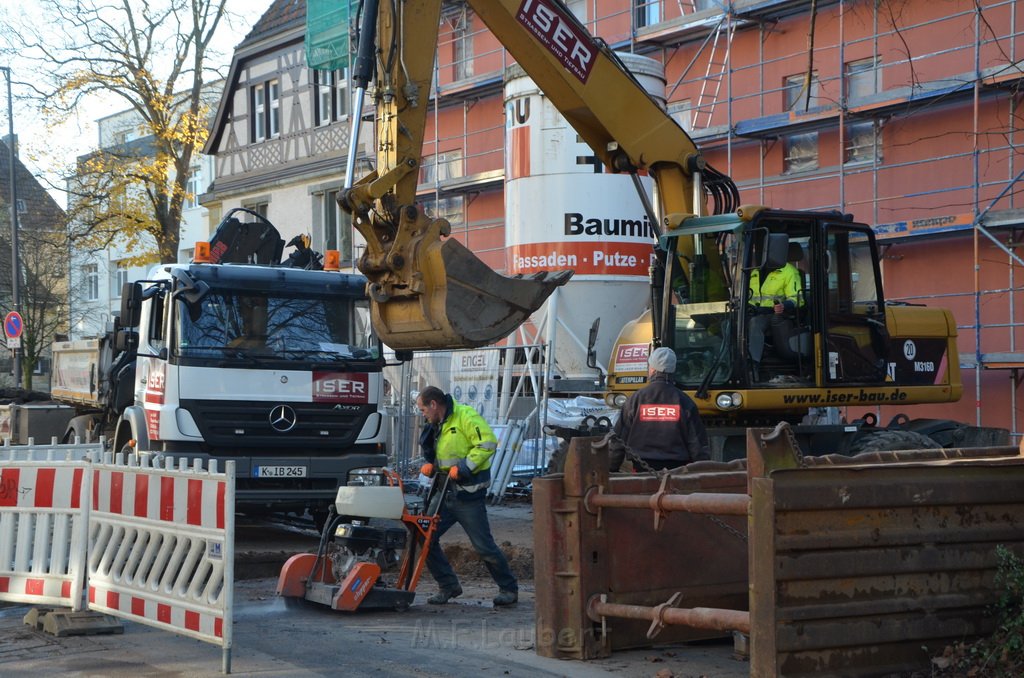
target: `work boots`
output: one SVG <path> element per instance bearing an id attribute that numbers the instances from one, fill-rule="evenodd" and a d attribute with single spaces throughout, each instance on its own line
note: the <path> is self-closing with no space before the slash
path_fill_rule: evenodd
<path id="1" fill-rule="evenodd" d="M 428 604 L 439 605 L 446 604 L 451 599 L 462 595 L 463 591 L 459 585 L 454 588 L 448 589 L 442 589 L 437 593 L 427 599 Z"/>
<path id="2" fill-rule="evenodd" d="M 516 604 L 518 600 L 518 595 L 516 591 L 501 590 L 497 596 L 493 600 L 494 606 L 506 606 Z"/>

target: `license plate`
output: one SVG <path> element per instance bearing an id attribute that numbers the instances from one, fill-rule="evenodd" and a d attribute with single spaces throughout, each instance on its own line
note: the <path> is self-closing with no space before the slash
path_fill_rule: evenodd
<path id="1" fill-rule="evenodd" d="M 274 465 L 272 466 L 255 466 L 253 476 L 264 478 L 293 478 L 306 477 L 307 473 L 307 467 L 300 466 Z"/>

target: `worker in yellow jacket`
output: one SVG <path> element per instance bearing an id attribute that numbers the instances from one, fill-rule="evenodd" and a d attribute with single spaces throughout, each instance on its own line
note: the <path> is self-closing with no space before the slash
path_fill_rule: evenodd
<path id="1" fill-rule="evenodd" d="M 802 285 L 802 276 L 798 268 L 792 263 L 787 262 L 782 266 L 767 273 L 762 282 L 759 269 L 751 270 L 748 301 L 752 315 L 750 321 L 748 343 L 749 352 L 756 374 L 762 359 L 765 343 L 765 336 L 772 326 L 781 322 L 784 313 L 792 313 L 803 304 Z"/>
<path id="2" fill-rule="evenodd" d="M 455 485 L 455 491 L 447 494 L 442 503 L 438 526 L 429 548 L 426 564 L 439 587 L 439 592 L 428 599 L 429 604 L 444 604 L 463 593 L 457 576 L 444 554 L 439 539 L 455 522 L 461 525 L 499 588 L 499 592 L 493 600 L 494 606 L 511 605 L 518 601 L 518 585 L 506 558 L 497 545 L 491 533 L 486 510 L 486 489 L 490 482 L 491 461 L 497 447 L 497 439 L 490 427 L 474 408 L 455 402 L 453 398 L 436 387 L 428 386 L 420 394 L 415 403 L 427 422 L 420 437 L 420 443 L 426 463 L 420 471 L 430 478 L 435 472 L 448 473 Z"/>

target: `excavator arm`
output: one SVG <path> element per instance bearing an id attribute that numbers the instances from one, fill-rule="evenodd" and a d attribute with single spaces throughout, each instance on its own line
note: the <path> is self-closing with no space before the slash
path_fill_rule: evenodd
<path id="1" fill-rule="evenodd" d="M 368 243 L 358 267 L 368 277 L 374 325 L 385 343 L 397 350 L 473 347 L 491 343 L 509 334 L 532 314 L 555 288 L 568 280 L 571 271 L 539 274 L 529 278 L 501 276 L 488 267 L 450 235 L 449 222 L 427 216 L 415 202 L 442 2 L 433 0 L 363 0 L 359 51 L 353 76 L 358 98 L 374 73 L 377 169 L 344 191 L 339 201 Z M 648 172 L 658 185 L 659 212 L 670 228 L 703 209 L 705 191 L 718 198 L 732 182 L 707 168 L 692 140 L 635 79 L 607 45 L 593 37 L 558 0 L 469 0 L 468 4 L 607 166 L 618 172 Z M 359 114 L 355 116 L 352 140 L 358 139 Z M 692 248 L 679 256 L 693 256 Z M 701 181 L 706 172 L 713 181 Z"/>

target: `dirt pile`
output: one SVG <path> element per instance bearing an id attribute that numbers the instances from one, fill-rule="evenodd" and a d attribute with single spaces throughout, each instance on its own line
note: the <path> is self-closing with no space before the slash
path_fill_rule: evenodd
<path id="1" fill-rule="evenodd" d="M 453 568 L 460 576 L 472 579 L 489 579 L 489 574 L 480 558 L 468 543 L 456 543 L 444 546 L 444 551 Z M 533 548 L 514 545 L 507 541 L 503 543 L 499 541 L 499 546 L 505 555 L 516 578 L 520 580 L 532 580 L 534 575 L 533 564 Z"/>
<path id="2" fill-rule="evenodd" d="M 52 400 L 50 394 L 36 391 L 31 391 L 20 388 L 14 388 L 6 387 L 0 389 L 0 404 L 23 404 L 31 402 L 44 402 Z"/>
<path id="3" fill-rule="evenodd" d="M 516 500 L 488 507 L 488 516 L 492 534 L 506 556 L 513 572 L 519 580 L 533 580 L 533 515 L 532 506 L 529 500 Z M 454 525 L 440 541 L 446 555 L 453 568 L 461 576 L 469 578 L 480 578 L 489 579 L 489 574 L 460 526 Z"/>

